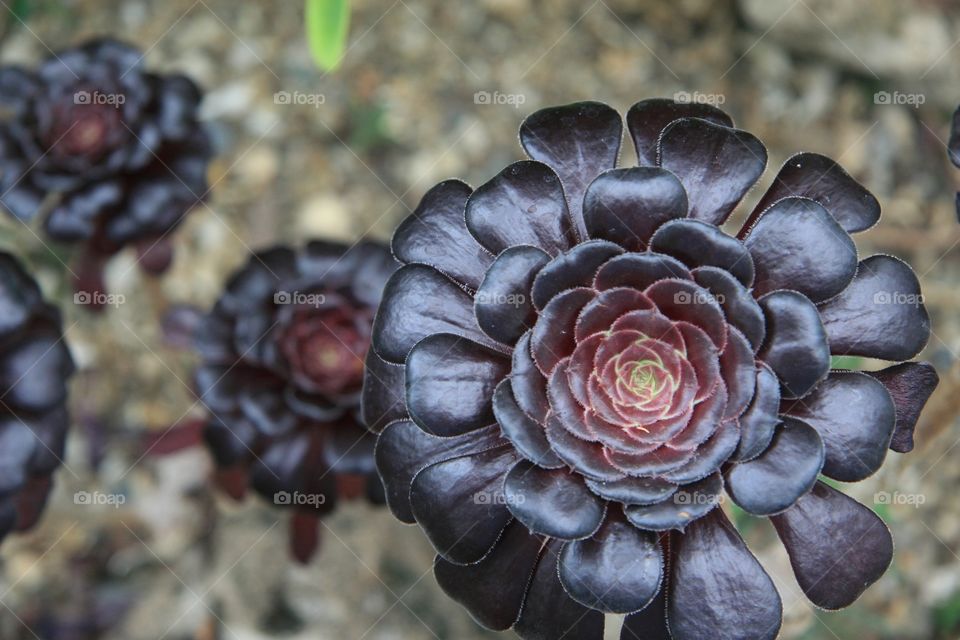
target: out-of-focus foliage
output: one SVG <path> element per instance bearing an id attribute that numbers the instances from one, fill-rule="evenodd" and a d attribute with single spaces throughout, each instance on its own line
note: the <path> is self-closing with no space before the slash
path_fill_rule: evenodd
<path id="1" fill-rule="evenodd" d="M 339 64 L 344 54 L 349 24 L 349 0 L 306 0 L 305 7 L 305 21 L 308 41 L 313 58 L 317 65 L 325 72 L 334 71 Z"/>

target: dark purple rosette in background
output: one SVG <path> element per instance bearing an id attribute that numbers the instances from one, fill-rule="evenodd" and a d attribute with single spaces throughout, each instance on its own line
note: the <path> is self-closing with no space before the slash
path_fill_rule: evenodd
<path id="1" fill-rule="evenodd" d="M 44 301 L 36 283 L 10 254 L 0 251 L 0 540 L 12 531 L 31 528 L 41 515 L 52 485 L 52 474 L 62 463 L 69 421 L 67 409 L 67 383 L 74 370 L 74 364 L 63 338 L 63 328 L 59 311 Z"/>
<path id="2" fill-rule="evenodd" d="M 143 69 L 143 54 L 133 47 L 107 38 L 55 53 L 33 72 L 19 67 L 0 67 L 0 206 L 25 223 L 43 213 L 46 233 L 56 241 L 84 244 L 85 254 L 77 270 L 80 291 L 101 290 L 101 263 L 125 245 L 136 245 L 143 269 L 156 274 L 166 269 L 172 254 L 168 236 L 190 210 L 205 198 L 207 190 L 206 170 L 213 151 L 210 140 L 196 115 L 202 93 L 186 76 L 154 74 Z"/>
<path id="3" fill-rule="evenodd" d="M 374 436 L 363 427 L 359 411 L 364 359 L 369 346 L 373 319 L 384 285 L 397 266 L 387 247 L 365 241 L 352 247 L 314 241 L 301 251 L 279 247 L 257 253 L 231 277 L 223 294 L 197 331 L 197 348 L 203 361 L 195 376 L 199 394 L 211 413 L 204 434 L 219 470 L 218 481 L 233 496 L 241 499 L 248 485 L 272 504 L 292 509 L 291 539 L 293 555 L 303 562 L 309 560 L 317 545 L 317 518 L 335 509 L 338 498 L 363 496 L 382 504 L 383 493 L 373 459 Z"/>
<path id="4" fill-rule="evenodd" d="M 628 614 L 622 638 L 774 638 L 781 626 L 781 600 L 773 583 L 719 506 L 726 495 L 751 515 L 770 516 L 793 564 L 799 584 L 813 603 L 828 610 L 847 606 L 884 573 L 892 557 L 891 533 L 873 512 L 817 478 L 821 475 L 843 482 L 861 481 L 879 469 L 889 449 L 908 451 L 916 418 L 938 378 L 927 363 L 907 362 L 873 373 L 831 369 L 831 355 L 855 355 L 902 363 L 920 353 L 931 331 L 916 277 L 908 265 L 885 254 L 860 259 L 850 234 L 872 227 L 881 215 L 877 200 L 833 161 L 817 154 L 802 153 L 787 160 L 739 233 L 727 234 L 720 227 L 765 170 L 767 155 L 762 143 L 711 106 L 650 99 L 632 106 L 626 119 L 640 165 L 616 169 L 622 134 L 621 116 L 605 104 L 590 102 L 540 110 L 522 124 L 519 137 L 530 159 L 513 164 L 475 190 L 456 180 L 436 185 L 393 237 L 393 252 L 404 264 L 388 282 L 376 321 L 364 389 L 364 420 L 380 434 L 375 456 L 395 516 L 420 525 L 439 552 L 434 571 L 441 586 L 488 629 L 513 629 L 525 639 L 603 638 L 604 613 Z"/>
<path id="5" fill-rule="evenodd" d="M 947 148 L 949 158 L 953 165 L 960 169 L 960 106 L 952 114 L 950 133 Z M 956 209 L 959 222 L 960 220 L 960 191 L 956 196 Z"/>

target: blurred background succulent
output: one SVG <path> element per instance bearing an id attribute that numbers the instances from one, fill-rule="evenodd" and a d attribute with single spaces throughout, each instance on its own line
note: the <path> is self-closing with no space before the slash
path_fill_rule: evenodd
<path id="1" fill-rule="evenodd" d="M 53 484 L 53 474 L 63 463 L 69 419 L 67 411 L 67 383 L 74 370 L 73 360 L 65 343 L 60 312 L 44 300 L 37 284 L 12 255 L 0 251 L 0 540 L 13 530 L 21 531 L 33 527 L 41 516 Z"/>
<path id="2" fill-rule="evenodd" d="M 292 509 L 290 534 L 292 554 L 301 562 L 308 562 L 318 544 L 317 518 L 333 510 L 338 499 L 362 496 L 382 504 L 382 487 L 372 462 L 374 437 L 360 421 L 360 392 L 374 315 L 384 284 L 397 266 L 387 247 L 366 241 L 349 247 L 333 243 L 311 242 L 300 253 L 284 246 L 253 254 L 248 263 L 230 278 L 224 293 L 197 331 L 196 346 L 204 362 L 195 373 L 199 395 L 211 413 L 204 436 L 219 469 L 218 483 L 235 498 L 242 498 L 248 484 L 276 507 Z"/>
<path id="3" fill-rule="evenodd" d="M 143 54 L 134 47 L 111 39 L 97 39 L 53 53 L 33 71 L 19 66 L 0 66 L 0 105 L 5 110 L 0 125 L 0 205 L 24 224 L 40 217 L 47 235 L 57 241 L 83 244 L 83 253 L 77 264 L 77 290 L 98 299 L 103 294 L 102 265 L 105 260 L 129 243 L 135 245 L 141 267 L 152 274 L 168 268 L 172 252 L 170 233 L 207 194 L 206 170 L 212 153 L 211 141 L 196 116 L 201 92 L 187 76 L 154 74 L 143 69 Z"/>

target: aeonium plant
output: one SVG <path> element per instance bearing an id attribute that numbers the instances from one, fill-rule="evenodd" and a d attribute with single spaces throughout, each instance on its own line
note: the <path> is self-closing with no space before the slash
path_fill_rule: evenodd
<path id="1" fill-rule="evenodd" d="M 206 171 L 213 151 L 210 139 L 197 114 L 201 93 L 193 81 L 183 75 L 162 75 L 145 70 L 142 52 L 131 46 L 111 39 L 97 39 L 54 53 L 34 71 L 16 66 L 0 67 L 0 206 L 16 219 L 28 224 L 41 217 L 47 236 L 57 241 L 82 245 L 82 254 L 74 269 L 78 292 L 89 294 L 103 291 L 102 268 L 105 261 L 126 245 L 135 246 L 140 266 L 149 273 L 160 273 L 168 267 L 173 253 L 169 235 L 192 208 L 204 200 L 207 192 Z M 88 296 L 96 309 L 101 296 Z"/>
<path id="2" fill-rule="evenodd" d="M 249 486 L 277 508 L 291 511 L 290 538 L 292 555 L 301 562 L 308 562 L 318 545 L 318 518 L 332 511 L 341 498 L 367 497 L 373 503 L 383 504 L 383 491 L 373 463 L 374 438 L 359 420 L 364 358 L 369 347 L 374 313 L 386 281 L 398 266 L 387 247 L 369 241 L 350 246 L 315 240 L 300 250 L 281 246 L 255 253 L 229 280 L 222 295 L 197 331 L 196 347 L 203 361 L 195 376 L 198 393 L 210 412 L 204 436 L 218 467 L 217 481 L 230 495 L 241 499 Z"/>
<path id="3" fill-rule="evenodd" d="M 0 251 L 0 541 L 10 532 L 24 530 L 33 526 L 41 516 L 53 483 L 53 474 L 62 463 L 69 424 L 67 405 L 67 383 L 74 370 L 74 364 L 64 340 L 61 316 L 56 308 L 44 301 L 37 283 L 11 254 Z"/>
<path id="4" fill-rule="evenodd" d="M 916 277 L 907 264 L 886 254 L 860 259 L 851 235 L 875 225 L 881 213 L 877 200 L 830 158 L 805 152 L 787 160 L 741 229 L 729 235 L 721 227 L 767 166 L 766 148 L 716 107 L 654 99 L 636 103 L 625 116 L 639 166 L 616 168 L 622 136 L 621 116 L 605 104 L 589 102 L 545 109 L 524 120 L 519 138 L 530 159 L 515 163 L 475 190 L 455 179 L 435 186 L 393 236 L 393 252 L 404 264 L 387 283 L 368 358 L 363 403 L 366 423 L 380 434 L 375 453 L 391 510 L 400 520 L 419 524 L 438 551 L 434 570 L 439 584 L 484 626 L 530 639 L 603 638 L 604 613 L 627 614 L 622 639 L 775 638 L 781 626 L 781 599 L 773 583 L 720 507 L 725 495 L 749 514 L 771 518 L 805 595 L 826 610 L 846 607 L 883 574 L 892 559 L 892 535 L 874 512 L 820 479 L 857 482 L 878 471 L 889 450 L 909 451 L 916 418 L 938 379 L 930 364 L 908 361 L 922 350 L 931 331 Z M 831 356 L 862 356 L 899 363 L 876 372 L 831 370 Z"/>

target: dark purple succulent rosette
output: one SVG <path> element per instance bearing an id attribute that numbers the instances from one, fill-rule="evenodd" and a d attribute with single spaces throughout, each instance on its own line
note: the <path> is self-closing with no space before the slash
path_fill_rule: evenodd
<path id="1" fill-rule="evenodd" d="M 144 268 L 162 272 L 170 258 L 165 236 L 178 225 L 189 210 L 203 200 L 207 190 L 206 169 L 212 154 L 211 140 L 196 115 L 202 93 L 185 75 L 158 75 L 144 70 L 141 51 L 111 39 L 99 39 L 56 53 L 33 71 L 18 67 L 0 67 L 0 205 L 19 220 L 28 221 L 51 206 L 44 225 L 49 236 L 58 241 L 83 243 L 93 256 L 107 257 L 132 242 L 145 256 Z"/>
<path id="2" fill-rule="evenodd" d="M 954 112 L 951 119 L 951 123 L 950 134 L 947 147 L 948 156 L 953 165 L 960 168 L 960 106 Z M 958 192 L 955 200 L 958 219 L 960 221 L 960 192 Z"/>
<path id="3" fill-rule="evenodd" d="M 64 342 L 61 318 L 57 309 L 43 300 L 37 284 L 10 254 L 0 251 L 0 540 L 12 531 L 29 529 L 39 520 L 52 484 L 52 475 L 62 462 L 69 421 L 67 410 L 67 383 L 74 370 L 72 358 Z"/>
<path id="4" fill-rule="evenodd" d="M 748 513 L 771 518 L 790 556 L 799 584 L 813 603 L 830 610 L 848 605 L 882 574 L 892 558 L 889 530 L 873 512 L 818 479 L 819 475 L 845 482 L 862 480 L 880 468 L 888 450 L 909 451 L 916 417 L 938 379 L 930 364 L 909 361 L 872 374 L 830 369 L 832 355 L 856 355 L 901 362 L 923 349 L 930 331 L 916 276 L 905 263 L 884 254 L 860 260 L 850 234 L 875 225 L 880 213 L 877 200 L 830 159 L 810 152 L 790 157 L 737 236 L 719 229 L 766 168 L 766 148 L 715 107 L 658 99 L 639 102 L 626 115 L 641 166 L 616 169 L 623 128 L 618 112 L 592 101 L 538 111 L 521 125 L 520 140 L 531 159 L 515 163 L 475 190 L 456 180 L 435 186 L 394 235 L 393 252 L 404 264 L 389 281 L 375 324 L 364 389 L 364 419 L 380 435 L 375 456 L 395 516 L 420 525 L 439 552 L 434 569 L 441 586 L 487 628 L 514 628 L 523 638 L 602 638 L 605 613 L 627 613 L 623 638 L 774 638 L 782 622 L 778 590 L 718 506 L 724 493 Z"/>
<path id="5" fill-rule="evenodd" d="M 236 497 L 242 497 L 247 484 L 269 501 L 309 518 L 295 518 L 291 531 L 294 555 L 306 562 L 316 545 L 316 518 L 334 509 L 338 498 L 365 495 L 374 502 L 384 501 L 373 458 L 374 436 L 363 427 L 359 410 L 364 358 L 369 347 L 373 318 L 385 283 L 398 266 L 386 246 L 365 241 L 351 247 L 319 241 L 310 243 L 301 251 L 279 246 L 256 254 L 229 281 L 221 298 L 197 330 L 196 348 L 204 361 L 194 375 L 199 395 L 210 411 L 204 437 L 219 469 L 219 482 Z"/>

